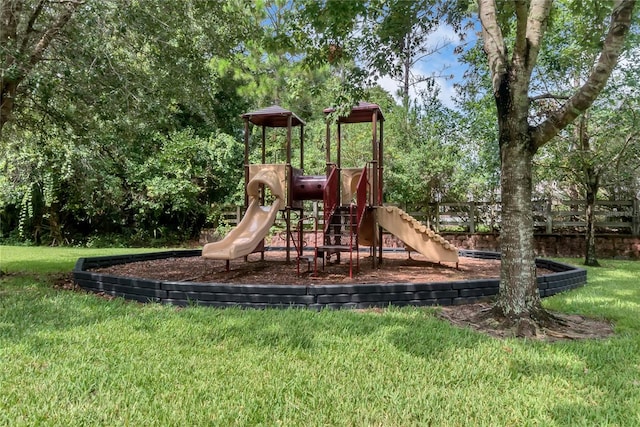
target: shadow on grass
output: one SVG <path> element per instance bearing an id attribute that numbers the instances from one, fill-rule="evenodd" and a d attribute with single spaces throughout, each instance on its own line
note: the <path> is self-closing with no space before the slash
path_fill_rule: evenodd
<path id="1" fill-rule="evenodd" d="M 174 308 L 154 304 L 146 306 L 120 299 L 108 301 L 95 295 L 53 288 L 54 275 L 33 275 L 22 273 L 2 278 L 0 284 L 0 341 L 11 342 L 29 341 L 34 348 L 41 349 L 47 346 L 42 337 L 49 339 L 56 333 L 107 322 L 113 323 L 120 330 L 113 333 L 169 334 L 180 340 L 206 340 L 213 343 L 233 340 L 240 345 L 286 351 L 312 351 L 355 342 L 366 344 L 368 340 L 390 344 L 401 351 L 424 358 L 437 357 L 460 345 L 472 346 L 484 337 L 450 327 L 447 323 L 437 319 L 430 309 L 402 309 L 359 311 L 342 310 L 336 311 L 324 310 L 320 312 L 299 309 L 279 310 L 214 309 L 207 307 Z M 172 323 L 180 319 L 188 332 L 185 337 L 178 336 L 179 331 L 170 331 Z M 188 334 L 200 334 L 196 338 Z"/>
<path id="2" fill-rule="evenodd" d="M 637 340 L 629 337 L 615 340 L 592 340 L 540 346 L 536 348 L 528 348 L 524 355 L 511 361 L 506 367 L 514 379 L 534 384 L 549 384 L 550 388 L 556 389 L 559 381 L 563 383 L 571 400 L 559 394 L 548 408 L 548 416 L 559 425 L 596 425 L 605 420 L 609 420 L 614 425 L 638 425 L 640 414 L 637 403 L 640 399 L 640 376 L 638 372 L 640 345 Z"/>
<path id="3" fill-rule="evenodd" d="M 31 276 L 25 273 L 7 276 L 0 281 L 0 339 L 9 342 L 18 342 L 34 336 L 48 336 L 55 332 L 68 330 L 114 319 L 125 315 L 128 303 L 121 301 L 107 303 L 94 295 L 55 289 L 53 287 L 54 277 L 60 275 L 45 275 Z"/>
<path id="4" fill-rule="evenodd" d="M 591 390 L 582 394 L 583 398 L 572 402 L 561 400 L 549 410 L 550 415 L 560 425 L 590 425 L 597 424 L 596 420 L 607 420 L 616 425 L 638 425 L 640 421 L 640 410 L 637 404 L 640 399 L 640 317 L 640 287 L 637 279 L 640 275 L 640 263 L 604 260 L 601 267 L 587 267 L 589 280 L 585 287 L 550 298 L 547 304 L 554 310 L 605 319 L 614 322 L 615 336 L 604 340 L 590 340 L 560 343 L 544 347 L 538 361 L 532 359 L 522 360 L 510 367 L 515 374 L 566 378 L 567 386 L 574 390 Z M 555 363 L 552 358 L 557 355 L 570 357 L 575 363 L 569 366 L 564 363 Z"/>
<path id="5" fill-rule="evenodd" d="M 432 310 L 410 308 L 379 311 L 325 310 L 318 312 L 297 309 L 285 310 L 271 309 L 265 310 L 215 309 L 215 322 L 211 318 L 211 308 L 192 308 L 183 311 L 183 315 L 188 317 L 190 322 L 199 322 L 209 341 L 218 344 L 231 340 L 243 346 L 270 348 L 276 351 L 306 351 L 310 352 L 357 343 L 365 347 L 385 346 L 390 345 L 402 352 L 423 358 L 443 357 L 452 352 L 454 348 L 471 347 L 488 338 L 471 331 L 452 327 L 448 323 L 437 318 Z"/>

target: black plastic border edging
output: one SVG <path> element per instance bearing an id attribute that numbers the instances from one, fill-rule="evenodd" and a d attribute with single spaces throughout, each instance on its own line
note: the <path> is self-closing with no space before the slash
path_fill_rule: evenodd
<path id="1" fill-rule="evenodd" d="M 355 284 L 297 285 L 206 283 L 163 281 L 95 273 L 90 269 L 133 262 L 171 258 L 201 256 L 201 250 L 181 250 L 138 254 L 83 258 L 78 259 L 73 271 L 74 282 L 85 290 L 142 302 L 155 302 L 183 306 L 195 304 L 219 307 L 238 306 L 252 308 L 289 308 L 330 309 L 384 307 L 389 305 L 400 306 L 457 305 L 489 300 L 498 293 L 499 279 L 484 279 L 443 282 L 376 284 Z M 536 259 L 536 265 L 554 272 L 537 278 L 541 298 L 586 285 L 587 273 L 585 269 L 546 259 Z M 461 250 L 459 256 L 483 259 L 500 259 L 500 254 L 496 252 Z"/>

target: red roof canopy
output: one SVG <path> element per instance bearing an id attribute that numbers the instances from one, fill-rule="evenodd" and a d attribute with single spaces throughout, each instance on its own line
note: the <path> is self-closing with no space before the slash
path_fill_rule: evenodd
<path id="1" fill-rule="evenodd" d="M 355 106 L 354 106 L 348 116 L 339 118 L 339 123 L 361 123 L 372 122 L 373 115 L 376 114 L 378 121 L 385 121 L 381 110 L 378 104 L 366 102 L 360 102 Z M 326 114 L 329 114 L 337 110 L 334 108 L 327 108 L 322 111 Z"/>
<path id="2" fill-rule="evenodd" d="M 241 116 L 243 119 L 247 119 L 252 123 L 256 125 L 271 127 L 287 127 L 288 121 L 288 117 L 291 117 L 291 122 L 292 126 L 305 125 L 304 121 L 297 116 L 292 112 L 277 105 L 273 105 L 256 111 L 246 113 Z"/>

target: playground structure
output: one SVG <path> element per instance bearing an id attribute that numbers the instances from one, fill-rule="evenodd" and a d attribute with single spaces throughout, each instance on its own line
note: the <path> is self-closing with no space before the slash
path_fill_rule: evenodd
<path id="1" fill-rule="evenodd" d="M 369 246 L 374 269 L 382 262 L 383 245 L 382 234 L 384 228 L 405 243 L 405 249 L 419 252 L 430 261 L 458 263 L 458 251 L 450 243 L 405 212 L 395 207 L 383 205 L 383 131 L 384 115 L 377 104 L 362 102 L 353 107 L 349 115 L 336 119 L 335 158 L 332 158 L 332 122 L 327 119 L 326 136 L 326 174 L 319 176 L 304 175 L 304 122 L 292 112 L 276 105 L 241 115 L 245 122 L 244 145 L 245 214 L 239 224 L 220 241 L 207 244 L 202 248 L 202 256 L 211 259 L 226 260 L 228 269 L 229 260 L 260 252 L 264 259 L 264 241 L 279 212 L 283 214 L 286 230 L 286 262 L 291 260 L 292 242 L 299 272 L 301 262 L 313 263 L 317 273 L 317 260 L 322 258 L 323 266 L 334 256 L 338 264 L 342 253 L 349 253 L 350 276 L 356 262 L 356 272 L 359 267 L 359 246 Z M 342 125 L 352 123 L 372 123 L 372 158 L 360 168 L 341 168 Z M 315 217 L 316 239 L 310 255 L 305 254 L 303 222 L 305 217 L 303 201 L 323 201 L 324 216 L 321 230 Z M 286 128 L 286 164 L 266 164 L 266 140 L 267 128 Z M 249 164 L 250 124 L 262 127 L 261 164 Z M 292 136 L 294 127 L 300 128 L 299 167 L 292 166 Z M 334 109 L 324 109 L 325 116 L 331 117 Z M 292 228 L 292 215 L 295 211 L 297 218 L 296 225 Z M 272 200 L 271 205 L 266 204 L 268 188 Z"/>

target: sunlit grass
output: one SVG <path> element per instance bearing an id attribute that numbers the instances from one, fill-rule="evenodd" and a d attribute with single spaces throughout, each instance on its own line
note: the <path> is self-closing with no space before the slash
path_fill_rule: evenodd
<path id="1" fill-rule="evenodd" d="M 14 272 L 19 271 L 33 273 L 50 273 L 68 271 L 72 269 L 78 258 L 83 257 L 123 254 L 134 253 L 142 253 L 162 250 L 163 249 L 135 248 L 92 249 L 69 247 L 16 246 L 4 246 L 0 245 L 0 271 L 5 272 Z"/>
<path id="2" fill-rule="evenodd" d="M 373 425 L 396 426 L 419 425 L 640 425 L 640 282 L 640 262 L 604 261 L 605 268 L 589 269 L 589 284 L 583 288 L 550 298 L 543 303 L 550 309 L 593 316 L 614 321 L 617 335 L 610 339 L 549 344 L 511 339 L 497 340 L 467 329 L 455 328 L 437 318 L 435 309 L 392 309 L 380 311 L 226 310 L 197 307 L 181 309 L 153 304 L 143 305 L 118 300 L 108 301 L 91 294 L 52 289 L 49 273 L 70 271 L 77 257 L 133 252 L 129 250 L 105 250 L 34 248 L 27 256 L 4 247 L 2 269 L 13 273 L 0 280 L 0 425 Z"/>

